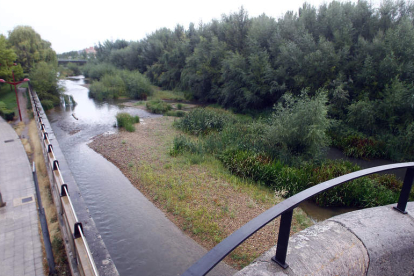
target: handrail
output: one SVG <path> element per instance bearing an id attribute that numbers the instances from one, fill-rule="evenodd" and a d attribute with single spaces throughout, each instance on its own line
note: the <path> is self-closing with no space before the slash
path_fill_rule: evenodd
<path id="1" fill-rule="evenodd" d="M 380 172 L 402 168 L 407 168 L 402 189 L 400 193 L 398 204 L 394 209 L 405 214 L 405 210 L 414 178 L 414 162 L 402 163 L 380 166 L 362 170 L 344 175 L 324 182 L 307 189 L 277 204 L 250 221 L 234 232 L 207 253 L 182 274 L 182 276 L 194 276 L 205 275 L 212 269 L 233 250 L 248 238 L 274 219 L 281 215 L 281 222 L 279 227 L 279 231 L 276 255 L 271 259 L 284 268 L 289 267 L 286 263 L 286 257 L 293 210 L 303 201 L 322 192 L 349 181 L 365 176 Z"/>
<path id="2" fill-rule="evenodd" d="M 99 274 L 95 263 L 92 257 L 92 254 L 88 245 L 87 241 L 83 232 L 82 223 L 79 221 L 70 196 L 67 185 L 65 184 L 59 165 L 59 163 L 53 150 L 53 147 L 50 141 L 47 133 L 44 127 L 35 98 L 30 82 L 29 83 L 29 89 L 33 104 L 33 109 L 36 114 L 38 123 L 38 127 L 43 136 L 43 140 L 44 148 L 48 157 L 49 163 L 52 167 L 52 171 L 57 171 L 59 178 L 61 191 L 62 189 L 61 197 L 64 196 L 68 199 L 71 212 L 75 220 L 74 226 L 74 231 L 73 235 L 74 239 L 81 238 L 86 250 L 88 259 L 92 267 L 93 272 L 95 276 L 99 276 Z M 54 174 L 55 179 L 57 183 L 56 175 Z M 37 101 L 40 102 L 38 98 L 37 96 Z"/>

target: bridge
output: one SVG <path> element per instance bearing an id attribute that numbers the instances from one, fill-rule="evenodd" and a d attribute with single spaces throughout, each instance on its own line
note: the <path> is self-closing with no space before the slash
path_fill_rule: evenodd
<path id="1" fill-rule="evenodd" d="M 69 63 L 74 63 L 79 65 L 83 65 L 87 63 L 87 60 L 80 60 L 64 59 L 58 59 L 58 65 L 65 65 Z"/>

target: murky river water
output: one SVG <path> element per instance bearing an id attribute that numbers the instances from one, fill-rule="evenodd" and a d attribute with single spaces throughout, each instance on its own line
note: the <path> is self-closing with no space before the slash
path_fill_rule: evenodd
<path id="1" fill-rule="evenodd" d="M 107 132 L 114 132 L 115 114 L 121 110 L 139 116 L 142 120 L 159 115 L 153 115 L 143 110 L 132 108 L 124 108 L 108 103 L 97 103 L 88 97 L 88 89 L 80 85 L 84 83 L 83 77 L 77 80 L 65 80 L 66 94 L 71 95 L 78 104 L 74 107 L 67 106 L 55 109 L 47 114 L 55 134 L 85 201 L 120 274 L 121 275 L 179 275 L 206 252 L 203 248 L 185 235 L 172 223 L 166 218 L 164 214 L 143 196 L 115 166 L 87 146 L 88 141 L 95 136 Z M 212 274 L 219 275 L 228 275 L 227 271 L 220 271 Z"/>

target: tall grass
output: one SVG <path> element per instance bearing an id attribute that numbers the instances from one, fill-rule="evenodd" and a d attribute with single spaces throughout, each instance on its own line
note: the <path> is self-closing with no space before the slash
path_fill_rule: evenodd
<path id="1" fill-rule="evenodd" d="M 152 113 L 159 114 L 163 114 L 171 110 L 172 109 L 171 105 L 163 101 L 163 100 L 158 99 L 156 100 L 148 101 L 146 104 L 147 109 Z"/>
<path id="2" fill-rule="evenodd" d="M 134 124 L 139 122 L 140 121 L 138 116 L 131 116 L 130 114 L 126 113 L 119 113 L 116 115 L 117 125 L 118 127 L 123 128 L 126 130 L 130 132 L 134 132 L 135 131 L 135 127 Z"/>
<path id="3" fill-rule="evenodd" d="M 291 196 L 312 186 L 328 180 L 361 169 L 349 162 L 341 161 L 318 161 L 312 160 L 304 161 L 308 158 L 298 155 L 298 151 L 286 151 L 287 147 L 276 144 L 270 138 L 274 137 L 274 122 L 269 123 L 265 120 L 250 121 L 242 119 L 230 113 L 213 109 L 197 109 L 190 112 L 182 119 L 176 122 L 175 126 L 185 132 L 196 136 L 192 138 L 185 135 L 176 136 L 169 154 L 175 156 L 187 152 L 199 155 L 212 154 L 216 156 L 230 172 L 240 177 L 250 179 L 280 191 L 287 191 L 286 196 Z M 315 197 L 313 201 L 322 206 L 336 206 L 369 207 L 388 204 L 397 201 L 402 183 L 393 178 L 376 176 L 361 178 L 332 189 Z M 309 151 L 305 149 L 305 155 L 309 155 Z M 298 142 L 301 138 L 295 136 Z M 288 132 L 286 137 L 291 137 Z"/>

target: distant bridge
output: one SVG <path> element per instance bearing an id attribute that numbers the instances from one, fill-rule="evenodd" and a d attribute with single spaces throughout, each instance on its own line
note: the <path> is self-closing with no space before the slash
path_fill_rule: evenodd
<path id="1" fill-rule="evenodd" d="M 81 65 L 83 65 L 87 63 L 87 60 L 80 60 L 64 59 L 58 59 L 58 65 L 65 65 L 69 63 L 75 63 Z"/>

